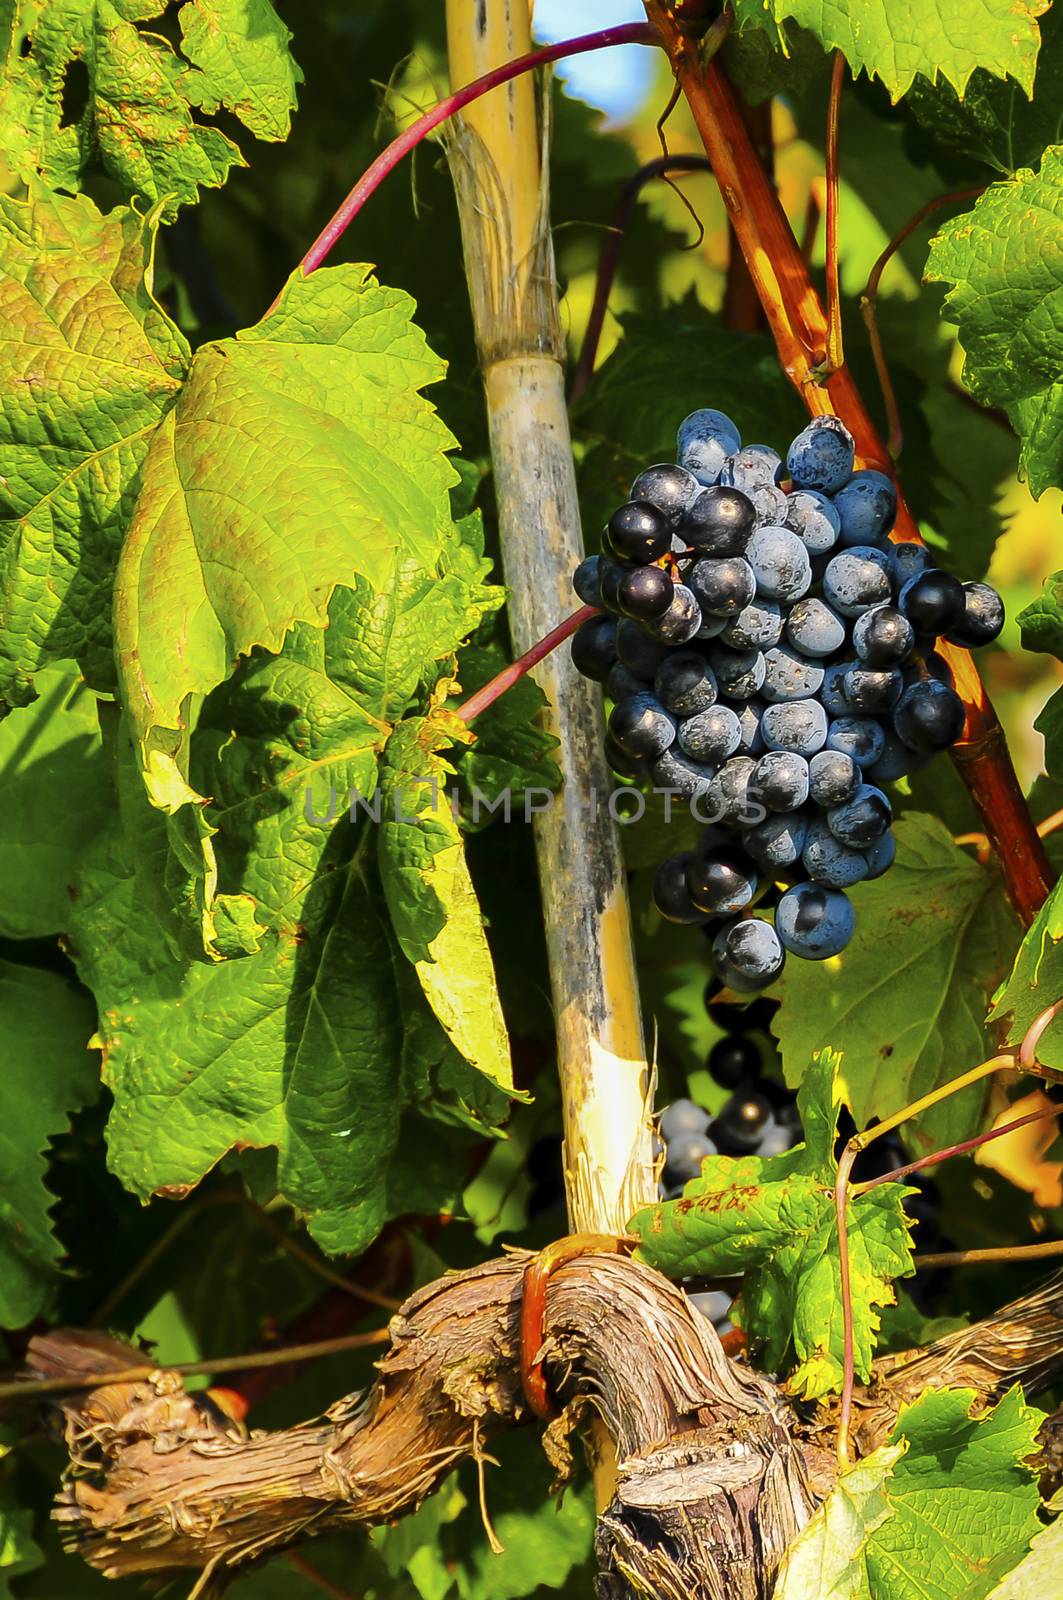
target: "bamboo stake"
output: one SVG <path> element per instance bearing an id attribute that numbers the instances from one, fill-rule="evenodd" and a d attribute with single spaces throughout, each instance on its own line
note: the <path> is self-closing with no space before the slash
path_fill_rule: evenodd
<path id="1" fill-rule="evenodd" d="M 548 214 L 546 165 L 535 83 L 526 75 L 474 104 L 452 121 L 447 147 L 460 210 L 467 273 L 486 398 L 511 629 L 516 652 L 527 650 L 572 609 L 571 574 L 583 551 L 563 381 L 563 351 Z M 611 784 L 602 749 L 600 691 L 574 672 L 566 649 L 542 659 L 533 673 L 550 702 L 545 725 L 560 741 L 557 757 L 564 781 L 556 804 L 536 819 L 536 840 L 556 1024 L 565 1142 L 565 1176 L 570 1227 L 577 1232 L 622 1234 L 633 1211 L 655 1197 L 650 1125 L 651 1086 L 643 1041 L 624 874 L 617 830 L 605 807 Z M 530 49 L 528 0 L 446 0 L 450 82 L 459 86 Z"/>

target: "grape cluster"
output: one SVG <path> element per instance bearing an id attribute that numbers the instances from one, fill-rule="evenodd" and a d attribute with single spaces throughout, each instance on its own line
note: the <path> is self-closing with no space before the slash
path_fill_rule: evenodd
<path id="1" fill-rule="evenodd" d="M 697 850 L 665 859 L 656 874 L 654 898 L 662 917 L 709 931 L 716 974 L 734 990 L 753 994 L 779 976 L 787 953 L 819 961 L 841 953 L 853 933 L 854 913 L 846 889 L 883 874 L 893 861 L 892 808 L 883 786 L 915 771 L 961 736 L 966 713 L 936 639 L 971 648 L 994 640 L 1005 621 L 1001 598 L 986 583 L 959 583 L 919 545 L 889 542 L 897 501 L 892 480 L 876 470 L 854 471 L 854 440 L 837 416 L 817 417 L 791 444 L 785 460 L 765 444 L 743 445 L 734 423 L 721 412 L 704 408 L 689 415 L 678 429 L 678 461 L 642 471 L 605 529 L 602 552 L 583 560 L 573 578 L 577 595 L 603 613 L 584 622 L 572 639 L 572 659 L 582 674 L 602 683 L 613 705 L 605 741 L 614 772 L 681 796 L 706 825 Z"/>

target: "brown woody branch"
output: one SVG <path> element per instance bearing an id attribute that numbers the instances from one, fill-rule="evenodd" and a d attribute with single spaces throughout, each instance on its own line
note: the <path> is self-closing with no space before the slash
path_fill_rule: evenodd
<path id="1" fill-rule="evenodd" d="M 519 1316 L 524 1254 L 443 1278 L 414 1295 L 391 1322 L 392 1343 L 371 1389 L 339 1400 L 321 1420 L 273 1433 L 243 1433 L 162 1369 L 148 1382 L 108 1386 L 61 1402 L 72 1466 L 55 1512 L 71 1545 L 108 1577 L 199 1573 L 194 1595 L 220 1594 L 232 1574 L 328 1530 L 387 1521 L 414 1509 L 464 1456 L 481 1458 L 492 1435 L 529 1420 L 518 1379 Z M 567 1411 L 543 1442 L 563 1470 L 569 1429 L 587 1411 L 598 1413 L 617 1449 L 616 1492 L 599 1520 L 596 1550 L 602 1600 L 628 1600 L 648 1592 L 669 1600 L 765 1600 L 780 1557 L 832 1480 L 832 1406 L 802 1422 L 776 1383 L 727 1358 L 713 1329 L 666 1279 L 623 1256 L 580 1257 L 556 1271 L 547 1290 L 544 1355 L 547 1374 Z M 888 1436 L 901 1404 L 929 1385 L 968 1384 L 989 1402 L 1018 1380 L 1032 1391 L 1050 1384 L 1063 1368 L 1063 1273 L 978 1326 L 917 1352 L 878 1362 L 873 1383 L 857 1393 L 855 1438 L 865 1452 Z M 95 1333 L 43 1334 L 30 1344 L 30 1367 L 40 1378 L 76 1377 L 129 1363 L 129 1348 Z"/>

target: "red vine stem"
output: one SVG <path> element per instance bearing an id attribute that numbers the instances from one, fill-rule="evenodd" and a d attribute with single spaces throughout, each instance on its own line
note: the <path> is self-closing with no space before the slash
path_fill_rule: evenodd
<path id="1" fill-rule="evenodd" d="M 856 1195 L 862 1195 L 886 1183 L 901 1179 L 913 1173 L 938 1164 L 956 1155 L 968 1153 L 982 1145 L 1015 1131 L 1031 1123 L 1063 1115 L 1063 1107 L 1053 1106 L 1048 1108 L 1033 1112 L 970 1139 L 946 1147 L 894 1169 L 872 1180 L 856 1185 L 852 1192 Z"/>
<path id="2" fill-rule="evenodd" d="M 605 317 L 626 233 L 638 197 L 646 183 L 671 171 L 713 171 L 708 157 L 694 153 L 664 155 L 648 162 L 635 173 L 625 186 L 615 209 L 608 236 L 599 256 L 594 296 L 569 394 L 569 403 L 574 404 L 586 390 L 593 372 Z"/>
<path id="3" fill-rule="evenodd" d="M 825 222 L 827 331 L 825 355 L 825 369 L 829 374 L 843 367 L 844 359 L 838 252 L 839 171 L 838 158 L 840 107 L 846 69 L 845 57 L 840 50 L 835 50 L 828 108 L 825 152 L 826 210 Z"/>
<path id="4" fill-rule="evenodd" d="M 628 23 L 604 29 L 539 48 L 495 68 L 443 99 L 406 128 L 379 154 L 359 179 L 304 255 L 299 265 L 306 276 L 320 266 L 359 211 L 383 181 L 412 149 L 439 125 L 485 94 L 527 72 L 560 59 L 623 44 L 656 44 L 660 42 L 654 30 L 645 23 Z"/>
<path id="5" fill-rule="evenodd" d="M 533 645 L 524 654 L 504 668 L 456 709 L 456 714 L 468 723 L 490 706 L 540 661 L 574 633 L 584 621 L 600 613 L 598 608 L 585 604 Z"/>
<path id="6" fill-rule="evenodd" d="M 720 191 L 755 284 L 785 373 L 796 387 L 811 415 L 837 414 L 853 433 L 860 460 L 889 473 L 891 461 L 847 366 L 825 375 L 815 369 L 827 347 L 827 322 L 808 270 L 775 190 L 755 151 L 720 61 L 701 62 L 696 44 L 684 36 L 675 17 L 660 0 L 646 0 L 647 13 L 660 35 L 714 169 Z M 1015 909 L 1025 924 L 1032 923 L 1054 880 L 1009 757 L 1001 726 L 969 653 L 941 642 L 968 714 L 964 738 L 952 752 L 983 820 Z M 895 538 L 921 543 L 918 527 L 900 491 Z"/>
<path id="7" fill-rule="evenodd" d="M 976 198 L 984 192 L 984 186 L 974 186 L 937 196 L 921 206 L 888 243 L 873 266 L 860 300 L 860 309 L 867 330 L 887 416 L 888 428 L 887 447 L 895 463 L 903 446 L 903 428 L 877 319 L 876 302 L 881 277 L 886 266 L 898 249 L 926 219 L 944 206 Z"/>

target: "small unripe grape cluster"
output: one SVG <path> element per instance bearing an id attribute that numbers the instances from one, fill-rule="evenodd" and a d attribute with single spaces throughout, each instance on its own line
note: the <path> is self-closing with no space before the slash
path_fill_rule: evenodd
<path id="1" fill-rule="evenodd" d="M 915 771 L 961 736 L 966 714 L 936 640 L 973 648 L 996 638 L 1005 620 L 1000 596 L 984 582 L 963 583 L 936 565 L 924 546 L 889 541 L 897 506 L 895 486 L 883 472 L 854 469 L 854 440 L 837 416 L 816 417 L 793 441 L 784 460 L 766 444 L 743 445 L 734 423 L 720 411 L 704 409 L 689 415 L 678 428 L 678 461 L 642 471 L 605 529 L 601 552 L 582 561 L 573 578 L 578 597 L 604 613 L 585 621 L 572 639 L 572 660 L 583 674 L 602 683 L 612 703 L 605 746 L 614 772 L 684 798 L 707 824 L 698 849 L 665 859 L 656 875 L 655 900 L 662 917 L 710 931 L 716 972 L 735 991 L 756 992 L 780 975 L 786 952 L 817 961 L 840 954 L 853 934 L 854 914 L 846 889 L 884 873 L 893 862 L 892 809 L 884 786 Z"/>

